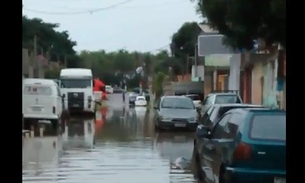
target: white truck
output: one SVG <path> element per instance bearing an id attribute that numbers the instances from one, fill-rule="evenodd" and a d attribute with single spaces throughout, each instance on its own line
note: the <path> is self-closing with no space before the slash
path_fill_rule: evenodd
<path id="1" fill-rule="evenodd" d="M 64 102 L 64 108 L 68 110 L 70 111 L 68 112 L 86 112 L 90 113 L 95 114 L 96 108 L 93 89 L 94 85 L 93 77 L 92 72 L 90 69 L 78 68 L 69 68 L 67 69 L 62 69 L 60 73 L 60 78 L 59 82 L 62 95 Z"/>

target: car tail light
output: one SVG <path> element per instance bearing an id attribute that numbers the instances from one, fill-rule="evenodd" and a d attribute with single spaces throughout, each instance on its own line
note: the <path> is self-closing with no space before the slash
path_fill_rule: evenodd
<path id="1" fill-rule="evenodd" d="M 56 109 L 54 105 L 52 109 L 53 109 L 53 114 L 57 113 L 56 112 Z"/>
<path id="2" fill-rule="evenodd" d="M 234 152 L 233 157 L 236 160 L 245 160 L 251 158 L 252 153 L 252 149 L 251 146 L 243 142 L 242 142 L 240 143 L 239 143 Z"/>

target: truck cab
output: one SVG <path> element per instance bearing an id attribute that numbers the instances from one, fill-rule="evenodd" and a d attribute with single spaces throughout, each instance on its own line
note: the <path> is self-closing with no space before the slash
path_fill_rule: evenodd
<path id="1" fill-rule="evenodd" d="M 96 109 L 93 89 L 94 85 L 93 77 L 91 69 L 71 68 L 68 69 L 62 69 L 60 73 L 60 78 L 59 82 L 61 91 L 63 97 L 64 105 L 65 109 L 69 110 L 69 112 L 87 112 L 92 113 L 94 114 Z"/>

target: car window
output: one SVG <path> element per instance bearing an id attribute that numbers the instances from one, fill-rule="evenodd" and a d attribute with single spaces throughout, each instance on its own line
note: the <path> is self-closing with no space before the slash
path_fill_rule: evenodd
<path id="1" fill-rule="evenodd" d="M 225 128 L 227 123 L 231 116 L 231 114 L 227 114 L 221 118 L 217 123 L 213 130 L 212 137 L 218 139 L 223 138 L 227 138 L 228 134 L 227 130 Z"/>
<path id="2" fill-rule="evenodd" d="M 224 131 L 226 132 L 227 136 L 226 138 L 235 138 L 237 134 L 238 130 L 240 126 L 241 124 L 242 126 L 243 118 L 246 116 L 240 113 L 235 113 L 233 114 L 232 115 L 228 121 L 229 122 L 225 124 Z"/>
<path id="3" fill-rule="evenodd" d="M 48 96 L 52 95 L 52 91 L 51 87 L 39 86 L 25 86 L 24 89 L 24 94 L 29 95 L 41 95 Z"/>
<path id="4" fill-rule="evenodd" d="M 262 115 L 255 115 L 252 120 L 251 122 L 250 133 L 250 138 L 260 140 L 273 140 L 278 141 L 278 140 L 282 141 L 286 141 L 286 115 L 284 114 L 266 114 Z"/>
<path id="5" fill-rule="evenodd" d="M 226 104 L 237 103 L 241 103 L 240 98 L 236 95 L 217 95 L 215 99 L 215 104 Z"/>
<path id="6" fill-rule="evenodd" d="M 210 117 L 210 116 L 212 113 L 214 109 L 214 108 L 212 105 L 211 108 L 210 106 L 206 112 L 205 112 L 200 121 L 200 123 L 204 125 L 208 125 L 209 121 L 208 121 Z"/>
<path id="7" fill-rule="evenodd" d="M 184 97 L 186 98 L 164 98 L 161 105 L 161 108 L 167 108 L 184 109 L 195 109 L 195 107 L 192 100 L 191 99 Z"/>
<path id="8" fill-rule="evenodd" d="M 212 96 L 208 96 L 205 100 L 203 104 L 206 105 L 208 105 L 212 104 Z"/>

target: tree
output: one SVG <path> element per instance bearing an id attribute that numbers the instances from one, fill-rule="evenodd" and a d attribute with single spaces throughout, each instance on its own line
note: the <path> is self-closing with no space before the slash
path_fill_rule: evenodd
<path id="1" fill-rule="evenodd" d="M 71 65 L 77 68 L 79 59 L 77 58 L 76 53 L 73 47 L 76 46 L 76 42 L 71 40 L 67 31 L 61 32 L 54 30 L 59 27 L 59 24 L 47 23 L 40 19 L 36 18 L 30 19 L 23 15 L 22 20 L 22 42 L 23 48 L 26 48 L 33 52 L 34 48 L 34 38 L 36 35 L 37 41 L 37 52 L 43 54 L 40 52 L 50 52 L 50 61 L 64 61 L 66 56 L 67 62 L 68 60 L 68 65 Z"/>
<path id="2" fill-rule="evenodd" d="M 173 53 L 172 53 L 175 57 L 180 58 L 184 58 L 186 55 L 193 56 L 195 51 L 195 44 L 196 46 L 198 36 L 201 31 L 201 30 L 197 23 L 195 22 L 186 22 L 181 26 L 177 32 L 173 34 L 171 42 L 171 49 Z"/>
<path id="3" fill-rule="evenodd" d="M 186 67 L 188 63 L 187 60 L 189 56 L 194 56 L 195 52 L 195 47 L 197 42 L 198 36 L 201 31 L 201 30 L 197 23 L 195 22 L 186 22 L 181 26 L 177 32 L 173 34 L 171 44 L 171 51 L 173 56 L 177 59 L 175 65 L 171 64 L 172 69 L 175 74 L 182 73 L 182 72 Z"/>
<path id="4" fill-rule="evenodd" d="M 259 0 L 255 1 L 251 0 L 191 0 L 197 2 L 197 10 L 202 16 L 207 17 L 210 26 L 214 29 L 219 31 L 219 33 L 225 35 L 224 43 L 235 49 L 252 49 L 254 45 L 253 41 L 259 39 L 264 41 L 267 46 L 270 46 L 274 43 L 279 43 L 286 47 L 286 0 Z"/>

